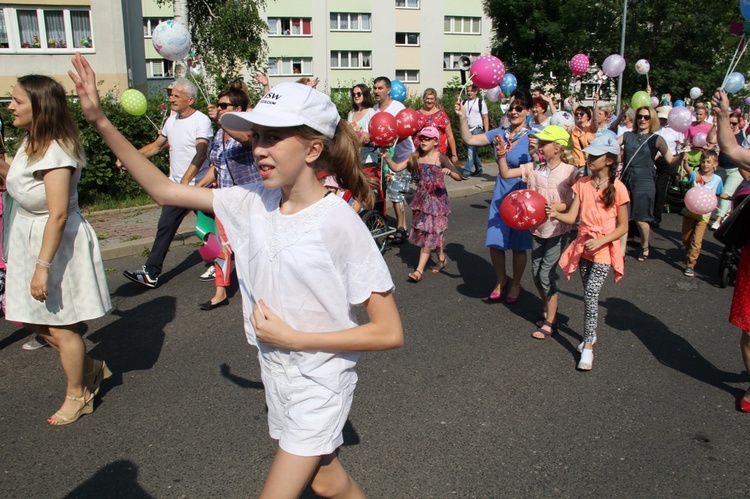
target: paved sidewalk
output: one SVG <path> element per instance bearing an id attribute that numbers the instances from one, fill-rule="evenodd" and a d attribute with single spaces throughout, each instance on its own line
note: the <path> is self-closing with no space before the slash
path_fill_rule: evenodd
<path id="1" fill-rule="evenodd" d="M 161 209 L 156 204 L 140 207 L 87 213 L 83 213 L 85 217 L 94 228 L 98 235 L 104 260 L 142 254 L 146 255 L 152 246 Z M 471 177 L 467 180 L 458 182 L 446 177 L 447 189 L 450 197 L 455 198 L 468 196 L 482 192 L 492 192 L 498 171 L 497 165 L 487 159 L 484 163 L 484 172 L 481 176 Z M 194 244 L 201 242 L 195 234 L 195 214 L 191 212 L 182 223 L 171 246 Z"/>

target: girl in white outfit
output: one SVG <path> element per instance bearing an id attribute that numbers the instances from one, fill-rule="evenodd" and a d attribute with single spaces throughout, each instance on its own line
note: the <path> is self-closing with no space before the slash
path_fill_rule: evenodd
<path id="1" fill-rule="evenodd" d="M 388 270 L 367 228 L 344 200 L 332 194 L 316 179 L 322 169 L 336 176 L 339 184 L 351 190 L 366 206 L 372 206 L 372 193 L 360 169 L 357 137 L 326 95 L 308 86 L 284 82 L 265 95 L 251 113 L 225 113 L 221 119 L 222 127 L 239 130 L 252 130 L 256 163 L 263 182 L 217 190 L 201 189 L 171 182 L 130 144 L 105 117 L 98 100 L 95 75 L 84 58 L 77 54 L 73 62 L 77 73 L 70 72 L 86 116 L 133 177 L 160 204 L 214 212 L 222 220 L 234 250 L 245 315 L 245 329 L 249 343 L 257 346 L 265 388 L 270 435 L 280 443 L 260 497 L 264 498 L 298 497 L 309 482 L 316 494 L 326 497 L 365 497 L 362 491 L 346 472 L 334 452 L 343 443 L 342 432 L 350 407 L 357 378 L 354 368 L 361 351 L 390 349 L 403 345 L 403 330 L 393 296 L 393 284 Z M 363 306 L 371 322 L 357 326 L 355 308 Z"/>

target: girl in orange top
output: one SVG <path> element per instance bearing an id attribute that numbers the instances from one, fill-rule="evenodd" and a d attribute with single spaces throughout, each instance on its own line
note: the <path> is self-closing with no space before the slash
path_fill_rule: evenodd
<path id="1" fill-rule="evenodd" d="M 593 362 L 593 345 L 597 342 L 596 330 L 598 318 L 598 305 L 599 293 L 611 266 L 614 270 L 616 283 L 622 276 L 624 271 L 623 256 L 618 239 L 628 231 L 628 216 L 627 205 L 630 201 L 626 187 L 616 176 L 620 146 L 615 138 L 607 133 L 596 137 L 584 151 L 588 154 L 587 165 L 592 174 L 579 180 L 573 187 L 575 197 L 568 211 L 564 213 L 557 212 L 554 206 L 547 205 L 548 216 L 570 225 L 580 216 L 578 236 L 567 248 L 560 259 L 560 265 L 567 278 L 578 266 L 584 289 L 584 331 L 583 342 L 577 347 L 582 356 L 577 366 L 578 370 L 591 370 Z"/>

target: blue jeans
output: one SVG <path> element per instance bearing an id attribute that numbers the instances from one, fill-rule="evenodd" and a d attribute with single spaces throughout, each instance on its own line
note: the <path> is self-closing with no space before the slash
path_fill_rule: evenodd
<path id="1" fill-rule="evenodd" d="M 464 176 L 468 176 L 472 173 L 472 169 L 476 168 L 476 172 L 479 173 L 483 172 L 481 161 L 479 155 L 477 146 L 468 146 L 468 151 L 466 164 L 463 173 Z M 471 130 L 472 135 L 476 135 L 485 133 L 483 127 L 477 127 Z"/>

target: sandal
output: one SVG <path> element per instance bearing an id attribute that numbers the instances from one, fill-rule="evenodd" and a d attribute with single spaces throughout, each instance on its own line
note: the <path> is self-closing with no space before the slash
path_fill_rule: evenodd
<path id="1" fill-rule="evenodd" d="M 422 280 L 423 276 L 422 272 L 418 270 L 416 270 L 408 274 L 408 278 L 411 282 L 416 283 L 420 282 Z"/>
<path id="2" fill-rule="evenodd" d="M 82 415 L 92 413 L 94 409 L 94 395 L 89 392 L 85 387 L 81 397 L 74 397 L 66 394 L 67 398 L 75 401 L 81 403 L 81 407 L 74 413 L 64 413 L 58 410 L 55 414 L 47 419 L 48 424 L 55 426 L 69 425 L 77 421 Z M 89 395 L 88 399 L 85 395 Z"/>
<path id="3" fill-rule="evenodd" d="M 644 262 L 648 259 L 649 255 L 649 248 L 647 247 L 642 247 L 638 256 L 637 259 L 638 262 Z"/>
<path id="4" fill-rule="evenodd" d="M 113 374 L 104 361 L 98 361 L 94 360 L 92 363 L 92 372 L 86 374 L 86 377 L 93 377 L 92 383 L 88 391 L 94 395 L 98 394 L 102 381 L 109 378 Z"/>
<path id="5" fill-rule="evenodd" d="M 434 268 L 432 270 L 433 273 L 440 273 L 447 265 L 447 256 L 442 257 L 444 258 L 438 260 L 438 262 Z"/>
<path id="6" fill-rule="evenodd" d="M 398 228 L 395 233 L 390 236 L 392 244 L 402 244 L 408 240 L 408 238 L 405 228 Z"/>
<path id="7" fill-rule="evenodd" d="M 537 330 L 532 333 L 532 338 L 539 340 L 545 340 L 557 332 L 557 324 L 546 320 L 543 320 L 541 325 L 539 326 Z M 544 330 L 544 326 L 550 327 L 550 331 Z"/>

